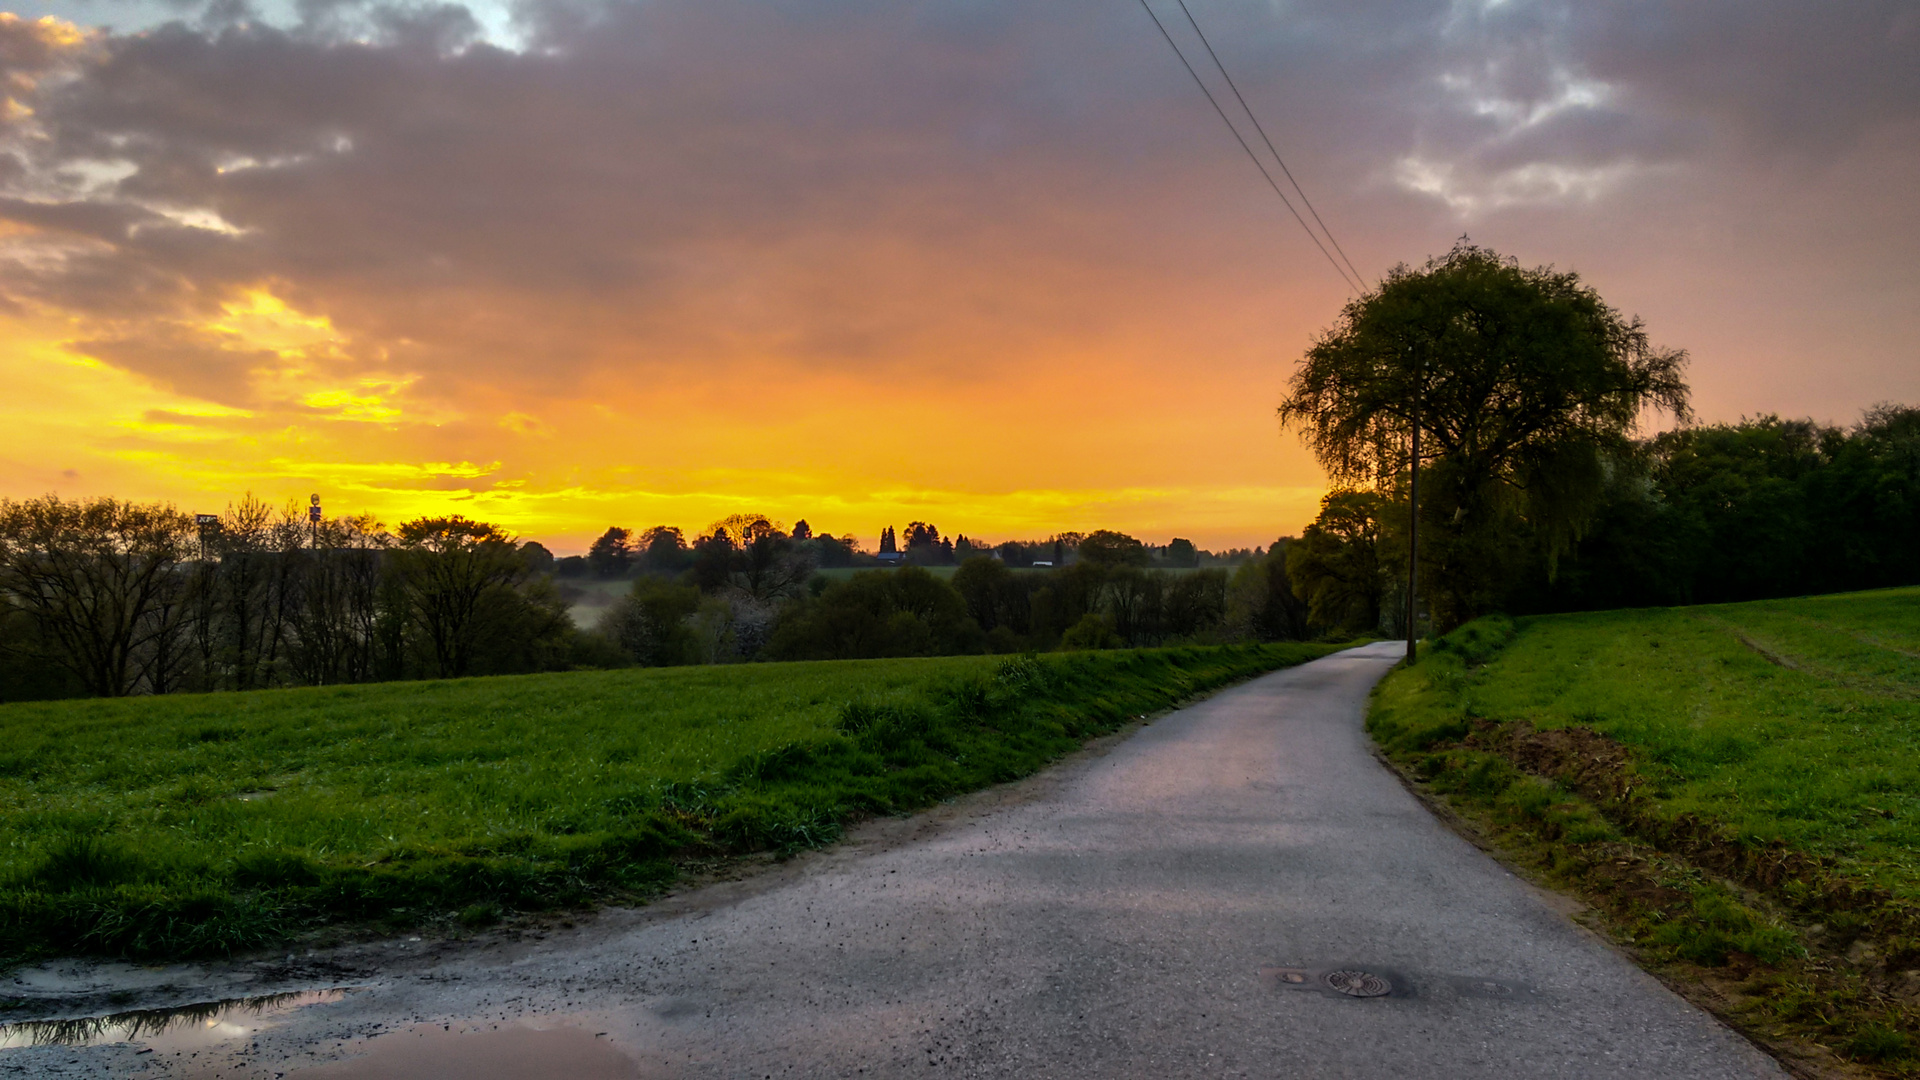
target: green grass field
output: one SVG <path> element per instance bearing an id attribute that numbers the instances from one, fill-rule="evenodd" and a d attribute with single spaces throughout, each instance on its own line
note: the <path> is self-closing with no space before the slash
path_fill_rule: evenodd
<path id="1" fill-rule="evenodd" d="M 845 567 L 817 569 L 813 573 L 832 582 L 844 581 L 859 573 L 881 571 L 897 567 Z M 948 566 L 931 566 L 923 567 L 928 573 L 943 580 L 950 580 L 958 570 L 957 564 Z"/>
<path id="2" fill-rule="evenodd" d="M 1458 685 L 1458 708 L 1494 720 L 1524 719 L 1540 730 L 1583 724 L 1628 746 L 1667 814 L 1692 813 L 1724 826 L 1742 843 L 1778 843 L 1835 859 L 1849 872 L 1904 897 L 1920 898 L 1920 742 L 1920 590 L 1908 589 L 1744 604 L 1573 615 L 1521 621 L 1508 644 Z M 1405 738 L 1403 702 L 1413 683 L 1401 678 L 1384 691 L 1373 727 L 1390 738 Z"/>
<path id="3" fill-rule="evenodd" d="M 642 895 L 672 878 L 679 859 L 819 845 L 858 815 L 900 812 L 1030 772 L 1090 737 L 1198 693 L 1334 651 L 1331 645 L 1272 645 L 1068 654 L 1009 660 L 975 657 L 646 669 L 134 699 L 0 705 L 0 958 L 16 960 L 62 950 L 168 958 L 261 945 L 334 921 L 411 925 L 454 916 L 483 923 L 503 912 Z"/>
<path id="4" fill-rule="evenodd" d="M 1376 692 L 1368 728 L 1396 761 L 1508 839 L 1556 879 L 1586 889 L 1617 914 L 1627 939 L 1668 959 L 1716 969 L 1753 963 L 1776 974 L 1752 976 L 1751 1004 L 1759 1023 L 1797 1031 L 1861 1060 L 1907 1061 L 1920 1044 L 1920 1016 L 1907 975 L 1920 961 L 1920 588 L 1750 603 L 1479 621 L 1436 643 L 1416 667 L 1394 672 Z"/>

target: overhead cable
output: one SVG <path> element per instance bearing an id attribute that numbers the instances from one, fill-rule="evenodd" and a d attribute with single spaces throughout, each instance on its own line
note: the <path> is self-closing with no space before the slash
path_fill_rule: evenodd
<path id="1" fill-rule="evenodd" d="M 1188 60 L 1147 0 L 1140 0 L 1141 5 L 1223 122 L 1274 192 L 1334 269 L 1351 288 L 1358 292 L 1365 292 L 1365 286 L 1347 271 L 1327 248 L 1318 235 L 1294 207 L 1267 167 L 1245 139 L 1207 85 Z"/>
<path id="2" fill-rule="evenodd" d="M 1293 175 L 1247 101 L 1242 94 L 1184 0 L 1176 0 L 1181 9 L 1218 70 L 1289 182 L 1331 245 L 1355 277 L 1364 282 L 1365 278 L 1352 263 Z"/>

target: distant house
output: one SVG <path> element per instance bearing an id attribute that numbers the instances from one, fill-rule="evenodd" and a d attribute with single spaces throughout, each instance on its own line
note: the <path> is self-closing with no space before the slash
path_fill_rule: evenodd
<path id="1" fill-rule="evenodd" d="M 905 557 L 904 552 L 894 551 L 883 551 L 874 556 L 877 560 L 883 563 L 893 564 L 903 562 Z"/>

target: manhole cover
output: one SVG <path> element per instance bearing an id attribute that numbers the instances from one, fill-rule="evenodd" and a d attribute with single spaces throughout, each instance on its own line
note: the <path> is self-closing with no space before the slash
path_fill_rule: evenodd
<path id="1" fill-rule="evenodd" d="M 1327 972 L 1321 978 L 1331 989 L 1348 996 L 1362 998 L 1385 996 L 1391 993 L 1392 985 L 1388 980 L 1372 973 L 1354 969 L 1340 969 Z"/>

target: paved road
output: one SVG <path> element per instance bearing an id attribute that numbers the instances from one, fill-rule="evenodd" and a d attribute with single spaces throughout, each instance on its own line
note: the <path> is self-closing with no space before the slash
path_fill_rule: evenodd
<path id="1" fill-rule="evenodd" d="M 1777 1065 L 1569 921 L 1554 903 L 1441 826 L 1370 756 L 1360 723 L 1367 691 L 1392 663 L 1399 647 L 1379 644 L 1268 676 L 1152 723 L 1108 751 L 1067 764 L 1016 799 L 982 800 L 913 841 L 852 847 L 781 872 L 777 879 L 522 945 L 394 962 L 369 990 L 298 1012 L 261 1034 L 245 1059 L 148 1055 L 157 1075 L 288 1073 L 297 1080 L 397 1077 L 837 1077 L 920 1075 L 1055 1077 L 1784 1077 Z M 1389 994 L 1347 997 L 1335 985 Z"/>

